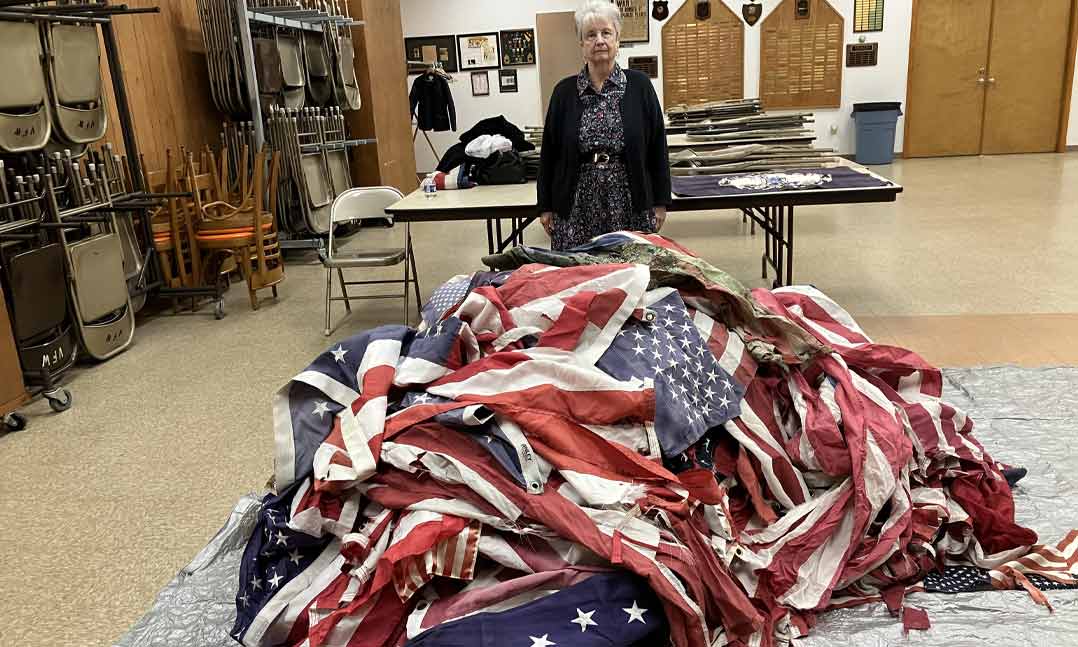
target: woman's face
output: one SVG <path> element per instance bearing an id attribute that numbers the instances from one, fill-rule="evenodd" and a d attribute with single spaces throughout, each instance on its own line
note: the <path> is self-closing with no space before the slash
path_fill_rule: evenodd
<path id="1" fill-rule="evenodd" d="M 617 31 L 613 23 L 605 19 L 595 19 L 588 23 L 582 33 L 582 49 L 584 58 L 587 63 L 607 64 L 615 60 L 619 46 Z"/>

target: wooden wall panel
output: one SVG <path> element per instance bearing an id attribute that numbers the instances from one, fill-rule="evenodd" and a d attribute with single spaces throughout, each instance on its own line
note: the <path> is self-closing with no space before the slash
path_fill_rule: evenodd
<path id="1" fill-rule="evenodd" d="M 208 143 L 218 145 L 224 116 L 214 107 L 211 96 L 202 36 L 195 1 L 125 0 L 130 7 L 159 7 L 161 13 L 117 16 L 113 21 L 137 143 L 150 169 L 163 168 L 166 148 L 178 149 L 182 145 L 194 150 Z M 120 151 L 123 147 L 111 82 L 106 70 L 105 81 L 110 121 L 106 137 Z M 102 51 L 102 65 L 108 68 Z"/>
<path id="2" fill-rule="evenodd" d="M 744 24 L 740 16 L 735 15 L 723 2 L 712 2 L 712 15 L 708 20 L 698 21 L 695 16 L 695 2 L 686 2 L 662 27 L 663 98 L 665 108 L 681 105 L 691 105 L 722 100 L 744 98 Z"/>
<path id="3" fill-rule="evenodd" d="M 363 104 L 361 110 L 346 113 L 352 137 L 378 139 L 378 144 L 355 147 L 351 152 L 353 179 L 358 186 L 388 185 L 407 193 L 418 187 L 414 147 L 412 143 L 403 32 L 399 0 L 348 0 L 351 16 L 366 22 L 365 26 L 353 30 L 356 55 L 355 65 Z"/>
<path id="4" fill-rule="evenodd" d="M 0 415 L 6 414 L 16 409 L 24 403 L 28 398 L 25 390 L 17 348 L 2 289 L 0 291 Z"/>
<path id="5" fill-rule="evenodd" d="M 761 23 L 760 96 L 764 109 L 793 108 L 839 108 L 841 103 L 844 31 L 844 19 L 826 0 L 809 0 L 809 18 L 798 18 L 795 14 L 795 0 L 783 0 Z"/>
<path id="6" fill-rule="evenodd" d="M 577 74 L 583 66 L 583 59 L 580 42 L 576 32 L 574 11 L 564 12 L 542 12 L 536 14 L 536 31 L 538 68 L 540 79 L 540 113 L 544 120 L 551 95 L 556 84 L 568 76 Z"/>

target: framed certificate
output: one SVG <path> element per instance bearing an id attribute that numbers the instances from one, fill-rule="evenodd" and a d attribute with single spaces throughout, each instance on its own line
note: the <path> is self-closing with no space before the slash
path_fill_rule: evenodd
<path id="1" fill-rule="evenodd" d="M 500 54 L 497 32 L 476 34 L 458 35 L 457 39 L 460 65 L 460 70 L 495 69 L 500 66 Z"/>
<path id="2" fill-rule="evenodd" d="M 472 96 L 487 96 L 490 94 L 489 81 L 489 72 L 485 70 L 471 72 Z"/>
<path id="3" fill-rule="evenodd" d="M 422 73 L 431 63 L 436 62 L 440 63 L 443 70 L 450 73 L 457 72 L 458 61 L 455 38 L 451 35 L 438 36 L 410 37 L 405 39 L 405 50 L 409 73 Z"/>
<path id="4" fill-rule="evenodd" d="M 610 0 L 619 6 L 622 16 L 622 32 L 620 36 L 620 43 L 645 43 L 649 41 L 650 18 L 648 7 L 648 0 Z"/>
<path id="5" fill-rule="evenodd" d="M 499 87 L 501 93 L 514 93 L 518 91 L 517 76 L 517 70 L 513 69 L 501 69 L 499 72 Z"/>

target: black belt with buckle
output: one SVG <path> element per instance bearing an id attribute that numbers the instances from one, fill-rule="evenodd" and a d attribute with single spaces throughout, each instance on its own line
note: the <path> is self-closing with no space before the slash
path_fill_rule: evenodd
<path id="1" fill-rule="evenodd" d="M 620 158 L 620 155 L 606 152 L 594 152 L 585 155 L 583 159 L 584 163 L 603 164 L 607 164 L 615 160 Z"/>

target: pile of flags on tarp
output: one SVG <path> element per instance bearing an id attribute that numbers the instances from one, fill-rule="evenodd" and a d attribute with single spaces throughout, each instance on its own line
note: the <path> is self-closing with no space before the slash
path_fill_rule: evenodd
<path id="1" fill-rule="evenodd" d="M 456 277 L 431 296 L 418 329 L 387 325 L 335 344 L 276 394 L 275 494 L 267 496 L 241 565 L 234 637 L 246 645 L 363 646 L 776 645 L 809 632 L 819 611 L 882 598 L 910 628 L 928 626 L 922 611 L 903 605 L 903 594 L 946 563 L 988 568 L 997 587 L 1028 584 L 1027 571 L 1073 583 L 1074 546 L 1037 547 L 1035 534 L 1014 524 L 1012 496 L 998 466 L 971 435 L 973 421 L 941 400 L 942 375 L 909 350 L 872 344 L 843 308 L 812 287 L 747 291 L 730 277 L 662 236 L 616 232 L 566 254 L 521 247 L 499 260 L 512 268 Z"/>

